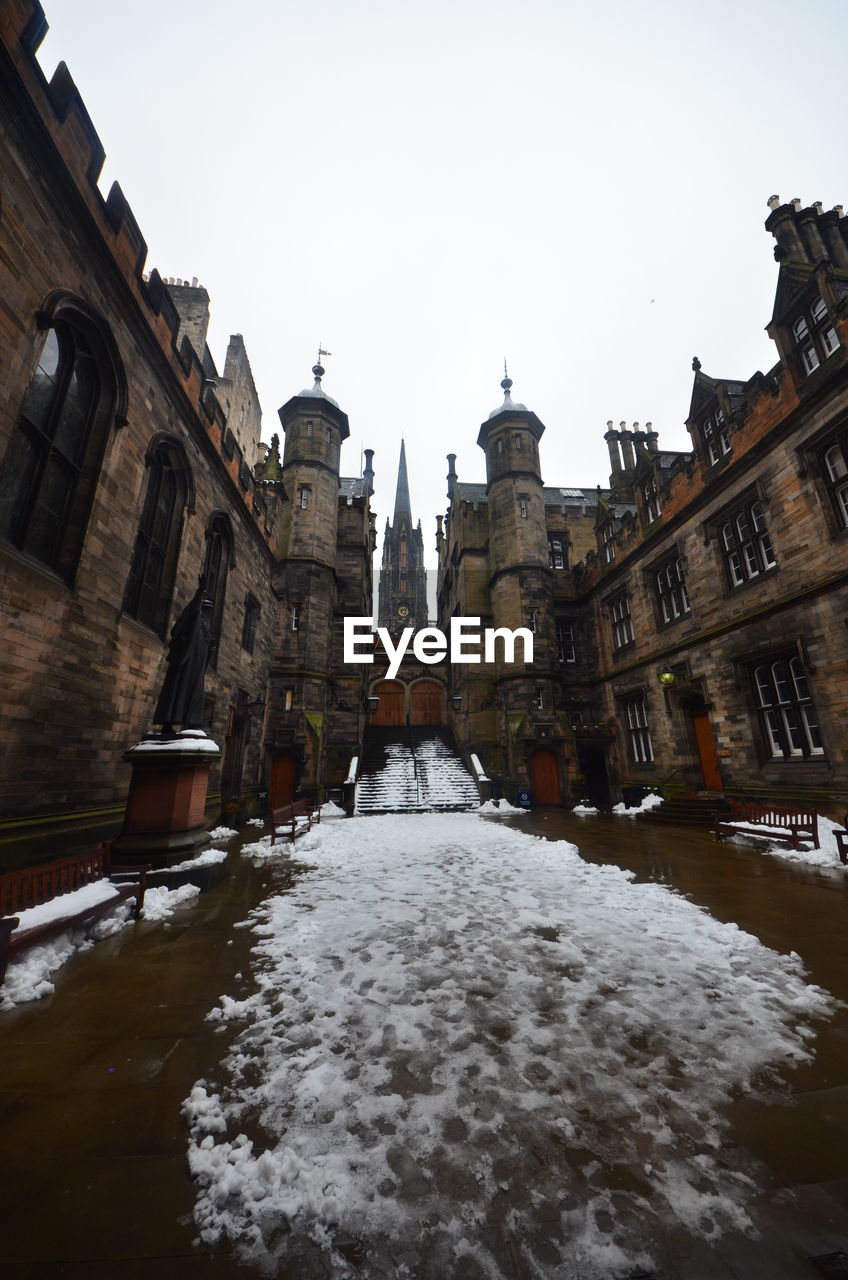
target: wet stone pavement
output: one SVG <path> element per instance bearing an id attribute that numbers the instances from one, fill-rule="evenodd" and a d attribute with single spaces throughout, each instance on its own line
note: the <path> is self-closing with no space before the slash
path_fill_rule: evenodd
<path id="1" fill-rule="evenodd" d="M 288 866 L 258 865 L 235 856 L 230 879 L 162 924 L 142 922 L 74 957 L 55 978 L 56 995 L 0 1016 L 0 1105 L 5 1193 L 0 1199 L 0 1277 L 4 1280 L 94 1280 L 249 1276 L 257 1273 L 228 1255 L 195 1248 L 194 1193 L 186 1162 L 187 1129 L 179 1108 L 197 1080 L 215 1071 L 234 1033 L 205 1017 L 220 995 L 248 989 L 252 931 L 235 927 L 270 892 L 283 891 L 302 866 L 296 850 Z M 683 1236 L 663 1242 L 655 1254 L 658 1280 L 810 1280 L 822 1273 L 808 1259 L 848 1248 L 848 1006 L 846 1002 L 815 1040 L 815 1061 L 786 1075 L 791 1095 L 773 1103 L 740 1099 L 731 1107 L 733 1145 L 724 1158 L 758 1169 L 758 1182 L 766 1188 L 751 1207 L 760 1237 L 726 1236 L 713 1246 Z M 848 879 L 842 871 L 799 866 L 730 844 L 716 845 L 708 832 L 662 828 L 604 816 L 581 820 L 554 810 L 508 819 L 509 824 L 546 838 L 572 840 L 590 862 L 617 864 L 644 880 L 672 886 L 721 921 L 733 921 L 774 950 L 799 953 L 813 982 L 848 1002 L 848 944 L 844 928 Z M 289 1279 L 335 1275 L 318 1255 L 277 1273 Z M 350 1275 L 368 1278 L 368 1263 L 353 1243 Z M 516 1259 L 503 1256 L 503 1277 L 524 1276 Z"/>

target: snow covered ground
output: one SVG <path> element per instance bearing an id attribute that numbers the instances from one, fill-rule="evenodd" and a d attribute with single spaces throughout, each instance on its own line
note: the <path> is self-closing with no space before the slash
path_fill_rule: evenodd
<path id="1" fill-rule="evenodd" d="M 198 1186 L 196 1220 L 206 1245 L 230 1237 L 239 1258 L 271 1274 L 283 1256 L 297 1275 L 439 1278 L 473 1275 L 609 1280 L 651 1261 L 653 1244 L 676 1230 L 714 1241 L 726 1228 L 747 1229 L 746 1201 L 757 1191 L 754 1169 L 740 1170 L 738 1153 L 723 1156 L 723 1106 L 738 1093 L 776 1087 L 777 1073 L 807 1058 L 813 1023 L 833 1010 L 829 995 L 806 983 L 799 958 L 782 956 L 659 885 L 638 883 L 618 867 L 585 864 L 572 844 L 542 840 L 474 814 L 415 814 L 324 824 L 273 854 L 307 863 L 294 887 L 255 910 L 255 986 L 223 997 L 210 1017 L 239 1031 L 216 1077 L 198 1081 L 183 1108 L 191 1126 L 190 1165 Z"/>

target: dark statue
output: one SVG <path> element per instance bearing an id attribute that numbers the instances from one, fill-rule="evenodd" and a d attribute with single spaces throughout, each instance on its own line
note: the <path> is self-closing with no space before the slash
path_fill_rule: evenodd
<path id="1" fill-rule="evenodd" d="M 211 624 L 213 603 L 206 593 L 204 580 L 201 576 L 197 592 L 176 620 L 171 631 L 168 649 L 166 674 L 154 714 L 154 723 L 162 724 L 162 738 L 174 737 L 173 725 L 180 725 L 184 728 L 201 728 L 203 720 L 204 698 L 204 676 L 209 656 L 212 629 Z"/>

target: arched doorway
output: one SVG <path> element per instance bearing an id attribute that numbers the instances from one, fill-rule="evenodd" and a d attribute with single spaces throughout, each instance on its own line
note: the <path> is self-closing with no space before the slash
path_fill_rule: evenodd
<path id="1" fill-rule="evenodd" d="M 292 752 L 283 752 L 272 757 L 269 798 L 269 808 L 276 809 L 291 803 L 294 795 L 299 774 L 299 760 Z"/>
<path id="2" fill-rule="evenodd" d="M 402 682 L 390 680 L 385 680 L 376 683 L 371 690 L 372 694 L 378 696 L 380 700 L 372 722 L 376 726 L 402 726 L 405 722 L 405 687 Z"/>
<path id="3" fill-rule="evenodd" d="M 530 777 L 534 804 L 547 805 L 560 805 L 562 801 L 559 772 L 559 765 L 556 753 L 548 748 L 539 748 L 532 753 L 530 760 Z"/>
<path id="4" fill-rule="evenodd" d="M 412 725 L 440 725 L 444 723 L 444 704 L 442 687 L 436 680 L 422 679 L 413 684 L 410 691 L 410 720 Z"/>

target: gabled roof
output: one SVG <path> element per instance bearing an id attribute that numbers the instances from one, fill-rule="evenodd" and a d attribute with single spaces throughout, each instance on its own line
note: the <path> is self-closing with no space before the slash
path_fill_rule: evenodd
<path id="1" fill-rule="evenodd" d="M 691 421 L 704 407 L 716 399 L 719 388 L 723 388 L 729 401 L 731 412 L 740 407 L 744 401 L 744 391 L 746 383 L 737 379 L 717 379 L 704 374 L 698 365 L 695 370 L 692 393 L 687 421 Z"/>

